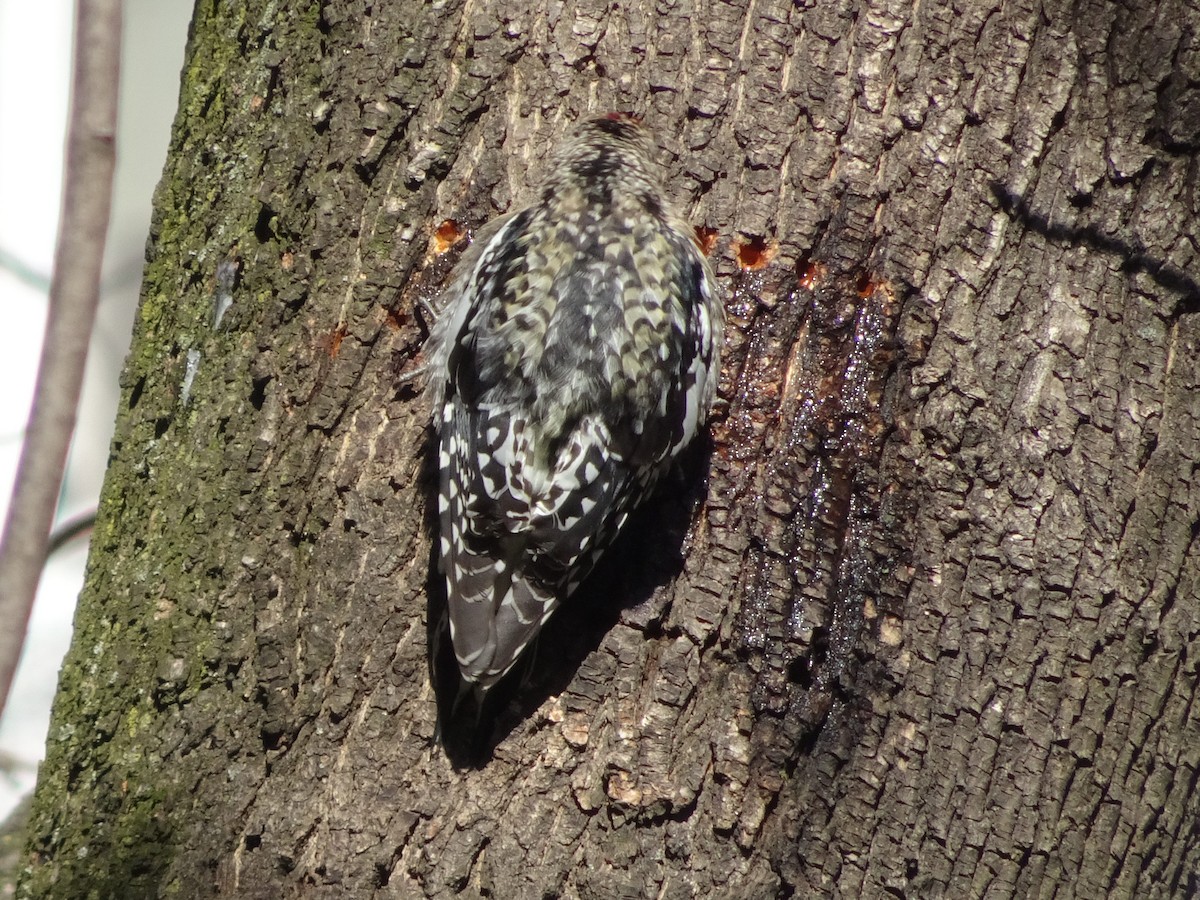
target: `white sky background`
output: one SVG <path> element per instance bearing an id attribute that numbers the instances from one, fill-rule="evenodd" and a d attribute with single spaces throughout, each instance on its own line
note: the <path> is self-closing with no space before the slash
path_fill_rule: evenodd
<path id="1" fill-rule="evenodd" d="M 0 521 L 7 506 L 35 380 L 60 204 L 64 140 L 70 78 L 74 3 L 69 0 L 0 0 L 0 321 L 7 336 L 0 366 Z M 140 283 L 152 192 L 161 172 L 176 103 L 191 0 L 125 0 L 116 182 L 106 253 L 99 320 L 93 337 L 79 419 L 58 516 L 60 520 L 95 508 L 106 461 L 118 396 L 117 378 L 126 352 Z M 42 757 L 50 707 L 61 661 L 70 639 L 71 620 L 87 553 L 83 538 L 53 556 L 44 573 L 20 669 L 0 725 L 0 821 L 33 785 L 37 761 Z"/>

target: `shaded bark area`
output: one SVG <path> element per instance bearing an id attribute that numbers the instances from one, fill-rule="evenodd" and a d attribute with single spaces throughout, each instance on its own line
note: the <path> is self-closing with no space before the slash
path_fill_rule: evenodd
<path id="1" fill-rule="evenodd" d="M 143 299 L 89 572 L 35 803 L 21 893 L 39 897 L 1183 896 L 1196 889 L 1197 676 L 1200 416 L 1195 157 L 1200 146 L 1200 13 L 1179 1 L 1130 8 L 1104 3 L 680 3 L 650 8 L 581 2 L 524 10 L 488 0 L 470 4 L 198 4 L 170 161 L 159 191 Z M 437 704 L 427 674 L 426 409 L 411 381 L 425 330 L 421 302 L 434 297 L 458 251 L 437 255 L 433 231 L 446 219 L 471 228 L 526 198 L 553 143 L 584 110 L 633 109 L 659 134 L 675 194 L 694 222 L 717 232 L 715 260 L 731 317 L 712 441 L 641 516 L 581 594 L 550 622 L 526 682 L 501 713 L 487 764 L 456 771 L 433 740 Z"/>

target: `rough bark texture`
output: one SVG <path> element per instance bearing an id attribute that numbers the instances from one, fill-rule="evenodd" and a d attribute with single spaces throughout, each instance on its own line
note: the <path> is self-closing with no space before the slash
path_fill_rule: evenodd
<path id="1" fill-rule="evenodd" d="M 556 3 L 521 10 L 499 3 L 248 2 L 198 4 L 171 156 L 159 194 L 143 297 L 100 522 L 35 805 L 21 892 L 34 897 L 1170 897 L 1197 890 L 1200 582 L 1200 290 L 1194 282 L 1200 121 L 1200 11 L 1185 2 L 902 2 Z M 662 492 L 579 598 L 553 619 L 527 681 L 501 715 L 488 761 L 457 771 L 433 740 L 436 704 L 426 662 L 429 555 L 424 401 L 397 376 L 414 368 L 423 334 L 419 301 L 433 296 L 459 250 L 433 255 L 433 229 L 448 218 L 471 228 L 526 197 L 551 145 L 584 110 L 634 109 L 660 134 L 674 191 L 696 224 L 713 229 L 730 319 L 713 445 Z"/>

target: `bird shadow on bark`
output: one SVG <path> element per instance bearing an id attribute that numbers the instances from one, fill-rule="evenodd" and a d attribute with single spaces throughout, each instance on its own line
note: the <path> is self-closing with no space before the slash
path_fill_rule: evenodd
<path id="1" fill-rule="evenodd" d="M 631 514 L 624 528 L 579 588 L 557 609 L 509 674 L 481 696 L 462 680 L 449 636 L 445 579 L 438 567 L 438 528 L 435 516 L 428 514 L 426 523 L 432 537 L 427 584 L 427 663 L 438 706 L 438 736 L 446 756 L 456 768 L 483 768 L 490 760 L 496 747 L 549 699 L 565 691 L 588 655 L 595 651 L 625 611 L 651 602 L 660 588 L 670 583 L 683 569 L 681 550 L 688 530 L 706 494 L 711 440 L 696 440 L 664 478 L 651 498 Z M 644 617 L 646 638 L 654 637 L 667 613 L 666 600 Z M 436 509 L 436 474 L 429 460 L 437 458 L 431 443 L 426 468 L 431 508 Z"/>

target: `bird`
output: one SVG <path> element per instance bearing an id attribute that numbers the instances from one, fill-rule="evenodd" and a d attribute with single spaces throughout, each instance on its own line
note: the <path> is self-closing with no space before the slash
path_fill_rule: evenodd
<path id="1" fill-rule="evenodd" d="M 725 315 L 719 285 L 694 230 L 668 202 L 652 136 L 638 118 L 626 112 L 584 118 L 555 150 L 533 202 L 485 225 L 454 268 L 431 330 L 426 358 L 427 393 L 436 440 L 438 560 L 446 585 L 450 637 L 462 681 L 485 693 L 509 672 L 552 613 L 574 593 L 637 507 L 646 500 L 677 457 L 704 429 L 716 392 Z"/>

